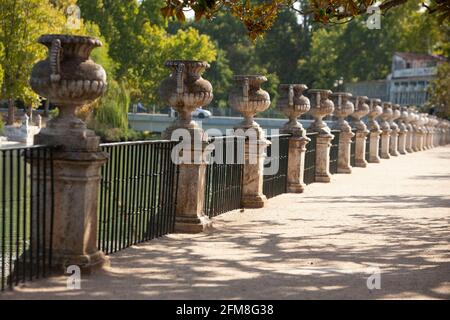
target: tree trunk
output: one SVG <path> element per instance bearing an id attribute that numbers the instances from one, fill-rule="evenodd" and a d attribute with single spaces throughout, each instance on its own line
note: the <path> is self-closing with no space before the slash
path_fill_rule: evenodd
<path id="1" fill-rule="evenodd" d="M 13 125 L 15 121 L 15 112 L 14 101 L 11 97 L 8 101 L 8 115 L 7 124 L 9 125 Z"/>

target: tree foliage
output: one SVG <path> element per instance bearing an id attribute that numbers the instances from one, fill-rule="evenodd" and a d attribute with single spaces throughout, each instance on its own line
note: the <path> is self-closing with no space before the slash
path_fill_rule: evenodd
<path id="1" fill-rule="evenodd" d="M 436 79 L 432 83 L 429 90 L 430 96 L 430 105 L 436 107 L 437 115 L 441 117 L 450 119 L 450 63 L 446 62 L 438 66 L 438 71 Z"/>
<path id="2" fill-rule="evenodd" d="M 305 4 L 305 2 L 300 0 L 166 0 L 165 6 L 161 10 L 162 15 L 166 17 L 173 17 L 182 22 L 186 20 L 184 10 L 190 9 L 194 10 L 196 20 L 200 20 L 204 17 L 207 19 L 213 19 L 221 11 L 226 10 L 230 12 L 237 20 L 241 21 L 248 31 L 250 37 L 254 39 L 268 31 L 272 27 L 280 12 L 286 8 L 291 8 L 306 16 L 307 15 L 311 16 L 314 21 L 327 24 L 350 20 L 355 17 L 369 14 L 368 9 L 376 4 L 382 12 L 386 12 L 392 8 L 402 5 L 409 0 L 385 0 L 381 1 L 371 0 L 310 0 L 300 9 L 298 9 L 298 3 Z M 430 5 L 425 6 L 429 13 L 433 13 L 437 16 L 440 23 L 443 24 L 450 22 L 450 6 L 447 0 L 432 0 Z"/>

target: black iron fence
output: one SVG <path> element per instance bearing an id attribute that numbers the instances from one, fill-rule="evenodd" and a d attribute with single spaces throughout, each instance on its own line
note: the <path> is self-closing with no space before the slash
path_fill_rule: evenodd
<path id="1" fill-rule="evenodd" d="M 352 130 L 352 131 L 354 134 L 354 135 L 351 140 L 351 144 L 350 159 L 350 164 L 353 168 L 355 166 L 356 162 L 356 156 L 355 158 L 356 150 L 356 130 Z"/>
<path id="2" fill-rule="evenodd" d="M 176 142 L 164 141 L 141 141 L 104 144 L 101 145 L 102 150 L 108 153 L 110 157 L 106 164 L 102 167 L 101 173 L 102 177 L 99 199 L 98 247 L 108 254 L 123 249 L 132 245 L 150 240 L 173 231 L 175 220 L 175 212 L 178 177 L 177 167 L 171 159 L 171 152 Z"/>
<path id="3" fill-rule="evenodd" d="M 205 190 L 205 202 L 204 206 L 205 214 L 211 217 L 236 209 L 241 208 L 241 200 L 242 180 L 244 160 L 244 150 L 245 138 L 232 136 L 212 137 L 209 144 L 215 147 L 209 154 L 209 162 L 206 167 Z"/>
<path id="4" fill-rule="evenodd" d="M 53 210 L 53 148 L 45 146 L 33 146 L 31 147 L 5 148 L 0 150 L 0 292 L 7 287 L 11 288 L 19 283 L 49 275 L 52 263 Z"/>
<path id="5" fill-rule="evenodd" d="M 365 152 L 365 157 L 366 161 L 369 161 L 370 159 L 370 134 L 366 137 Z"/>
<path id="6" fill-rule="evenodd" d="M 336 174 L 338 171 L 338 163 L 339 145 L 340 131 L 338 130 L 332 130 L 331 132 L 334 136 L 334 137 L 331 142 L 330 155 L 330 167 L 329 169 L 331 174 Z"/>
<path id="7" fill-rule="evenodd" d="M 289 142 L 290 134 L 281 134 L 269 136 L 266 138 L 272 143 L 267 148 L 267 157 L 264 166 L 263 189 L 263 193 L 268 199 L 287 192 L 287 178 L 288 160 Z"/>
<path id="8" fill-rule="evenodd" d="M 310 184 L 314 182 L 315 182 L 316 156 L 316 145 L 318 132 L 308 132 L 306 136 L 312 140 L 306 145 L 305 159 L 304 172 L 304 183 L 306 184 Z"/>

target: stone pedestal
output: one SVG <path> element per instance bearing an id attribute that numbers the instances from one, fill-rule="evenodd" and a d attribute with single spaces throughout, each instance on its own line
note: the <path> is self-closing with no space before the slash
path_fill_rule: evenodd
<path id="1" fill-rule="evenodd" d="M 352 168 L 350 164 L 351 144 L 352 138 L 353 138 L 355 134 L 351 131 L 346 131 L 348 132 L 341 132 L 339 138 L 338 161 L 338 165 L 337 172 L 340 173 L 345 173 L 349 174 L 352 172 Z"/>
<path id="2" fill-rule="evenodd" d="M 61 152 L 55 151 L 53 157 L 54 195 L 53 200 L 54 208 L 52 266 L 53 271 L 59 274 L 64 274 L 68 266 L 73 265 L 79 266 L 84 274 L 88 274 L 97 269 L 109 264 L 109 259 L 97 247 L 97 211 L 100 176 L 100 167 L 106 162 L 107 154 L 100 152 Z M 48 197 L 46 207 L 47 223 L 51 222 L 51 199 Z M 45 186 L 50 187 L 49 183 L 45 184 L 43 180 L 36 177 L 34 182 L 41 184 L 39 191 Z M 50 175 L 50 166 L 48 166 L 46 180 Z M 36 159 L 32 159 L 32 166 L 36 166 Z M 35 186 L 34 191 L 39 189 Z M 32 216 L 33 220 L 37 218 Z"/>
<path id="3" fill-rule="evenodd" d="M 397 156 L 399 155 L 398 150 L 398 138 L 399 134 L 396 130 L 392 130 L 390 137 L 390 141 L 389 152 L 391 156 Z"/>
<path id="4" fill-rule="evenodd" d="M 381 134 L 381 152 L 380 157 L 383 159 L 390 159 L 389 147 L 390 147 L 390 131 L 384 130 L 383 131 Z"/>
<path id="5" fill-rule="evenodd" d="M 401 131 L 399 132 L 398 143 L 398 150 L 399 154 L 403 154 L 402 155 L 406 154 L 406 140 L 407 132 L 405 131 Z"/>
<path id="6" fill-rule="evenodd" d="M 316 153 L 316 160 L 315 164 L 316 168 L 315 179 L 316 182 L 322 182 L 327 183 L 331 181 L 331 174 L 329 169 L 330 167 L 330 156 L 331 142 L 335 137 L 330 133 L 321 133 L 317 136 Z"/>
<path id="7" fill-rule="evenodd" d="M 412 153 L 413 151 L 413 131 L 412 126 L 408 126 L 408 132 L 406 134 L 406 143 L 405 148 L 408 153 Z"/>
<path id="8" fill-rule="evenodd" d="M 367 131 L 357 131 L 356 134 L 355 158 L 355 167 L 367 167 L 367 162 L 365 158 L 366 141 L 368 133 L 370 132 Z"/>
<path id="9" fill-rule="evenodd" d="M 368 138 L 370 139 L 369 161 L 369 163 L 379 163 L 380 161 L 379 151 L 380 137 L 381 131 L 376 130 L 378 131 L 371 131 Z"/>
<path id="10" fill-rule="evenodd" d="M 242 193 L 242 198 L 241 203 L 244 208 L 263 208 L 267 200 L 267 199 L 263 192 L 264 162 L 266 155 L 267 146 L 270 145 L 270 141 L 266 140 L 263 135 L 258 135 L 258 139 L 256 141 L 252 139 L 248 139 L 245 144 L 245 160 L 243 172 Z M 262 130 L 259 127 L 258 130 Z"/>
<path id="11" fill-rule="evenodd" d="M 288 170 L 287 175 L 288 184 L 287 186 L 288 192 L 295 193 L 303 193 L 305 186 L 304 179 L 304 175 L 305 159 L 306 145 L 312 140 L 308 138 L 301 136 L 293 136 L 289 140 L 288 163 Z"/>

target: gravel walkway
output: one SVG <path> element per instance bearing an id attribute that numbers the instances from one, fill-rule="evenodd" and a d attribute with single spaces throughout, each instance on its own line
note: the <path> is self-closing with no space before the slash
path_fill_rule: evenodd
<path id="1" fill-rule="evenodd" d="M 383 160 L 381 164 L 370 164 L 367 169 L 355 168 L 352 175 L 334 175 L 331 184 L 311 184 L 304 194 L 285 194 L 270 200 L 266 208 L 257 210 L 234 211 L 215 218 L 216 231 L 212 234 L 190 235 L 170 235 L 123 251 L 111 256 L 112 268 L 83 279 L 81 290 L 66 290 L 66 277 L 58 277 L 30 283 L 0 295 L 0 299 L 22 298 L 51 299 L 81 298 L 86 299 L 329 299 L 414 299 L 419 298 L 450 299 L 450 146 Z M 378 267 L 381 289 L 367 288 L 367 279 Z M 371 284 L 377 284 L 376 274 L 371 276 Z"/>

